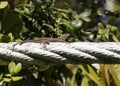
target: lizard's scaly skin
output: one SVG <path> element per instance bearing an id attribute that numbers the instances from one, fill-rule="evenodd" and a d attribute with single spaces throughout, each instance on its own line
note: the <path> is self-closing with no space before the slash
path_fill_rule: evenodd
<path id="1" fill-rule="evenodd" d="M 43 43 L 56 42 L 67 42 L 65 41 L 68 37 L 70 35 L 66 33 L 61 36 L 57 38 L 55 38 L 45 37 L 34 40 L 26 40 L 22 42 L 16 43 L 18 44 L 22 44 L 28 42 Z M 16 45 L 15 43 L 14 47 Z"/>

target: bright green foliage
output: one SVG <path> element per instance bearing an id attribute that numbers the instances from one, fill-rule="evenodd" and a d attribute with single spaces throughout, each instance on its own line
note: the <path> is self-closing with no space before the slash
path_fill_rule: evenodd
<path id="1" fill-rule="evenodd" d="M 118 27 L 108 24 L 105 26 L 101 23 L 98 23 L 98 27 L 99 29 L 98 33 L 98 37 L 100 40 L 107 41 L 116 41 L 116 42 L 120 41 L 120 32 L 118 28 Z"/>
<path id="2" fill-rule="evenodd" d="M 99 83 L 98 85 L 101 86 L 109 86 L 114 85 L 115 86 L 119 86 L 120 82 L 120 77 L 118 76 L 120 76 L 118 72 L 120 72 L 119 69 L 120 71 L 120 65 L 116 64 L 118 65 L 101 65 L 99 71 L 98 69 Z"/>
<path id="3" fill-rule="evenodd" d="M 8 4 L 8 1 L 0 1 L 0 9 L 1 9 L 5 8 Z"/>
<path id="4" fill-rule="evenodd" d="M 120 11 L 120 3 L 116 1 L 120 1 L 118 0 L 109 0 L 105 3 L 109 5 L 106 6 L 106 8 L 112 12 L 116 12 Z"/>
<path id="5" fill-rule="evenodd" d="M 8 66 L 8 72 L 6 74 L 5 72 L 0 74 L 0 86 L 4 85 L 2 84 L 6 82 L 9 83 L 15 81 L 19 81 L 19 80 L 23 79 L 23 76 L 16 75 L 21 71 L 22 67 L 21 63 L 15 64 L 15 62 L 10 62 Z"/>
<path id="6" fill-rule="evenodd" d="M 11 62 L 8 66 L 9 72 L 12 76 L 14 73 L 15 68 L 16 64 L 13 62 Z"/>
<path id="7" fill-rule="evenodd" d="M 49 67 L 49 65 L 42 65 L 38 67 L 37 66 L 37 71 L 44 71 L 48 69 Z"/>
<path id="8" fill-rule="evenodd" d="M 89 17 L 91 13 L 91 10 L 86 10 L 80 14 L 79 14 L 76 12 L 70 9 L 61 9 L 50 6 L 50 2 L 47 2 L 45 6 L 44 5 L 45 2 L 40 2 L 37 4 L 34 5 L 36 6 L 30 6 L 24 5 L 26 6 L 21 5 L 23 6 L 19 6 L 14 10 L 17 12 L 19 12 L 22 17 L 24 22 L 25 22 L 25 26 L 24 31 L 25 36 L 29 36 L 29 37 L 33 36 L 37 37 L 46 36 L 50 36 L 59 35 L 64 32 L 65 33 L 73 33 L 71 32 L 75 30 L 74 29 L 78 28 L 79 29 L 83 24 L 83 22 L 90 22 L 90 18 Z M 30 33 L 29 30 L 32 30 Z M 22 9 L 24 10 L 21 10 Z"/>
<path id="9" fill-rule="evenodd" d="M 84 71 L 82 72 L 85 73 L 88 77 L 89 75 L 89 79 L 90 77 L 97 85 L 98 83 L 98 77 L 94 69 L 89 65 L 84 65 L 86 66 L 82 65 L 79 65 L 80 69 Z"/>
<path id="10" fill-rule="evenodd" d="M 12 33 L 7 34 L 9 35 L 0 34 L 0 41 L 3 42 L 10 42 L 14 41 L 14 37 L 13 37 Z"/>
<path id="11" fill-rule="evenodd" d="M 118 64 L 114 65 L 108 65 L 108 68 L 111 75 L 114 83 L 115 83 L 116 86 L 119 86 L 120 84 L 120 73 L 119 75 L 120 71 L 120 65 L 116 65 Z M 111 82 L 110 80 L 109 82 Z"/>
<path id="12" fill-rule="evenodd" d="M 89 86 L 88 80 L 87 77 L 83 77 L 81 84 L 81 86 Z"/>
<path id="13" fill-rule="evenodd" d="M 17 74 L 21 71 L 22 67 L 21 63 L 18 63 L 14 69 L 14 73 Z"/>

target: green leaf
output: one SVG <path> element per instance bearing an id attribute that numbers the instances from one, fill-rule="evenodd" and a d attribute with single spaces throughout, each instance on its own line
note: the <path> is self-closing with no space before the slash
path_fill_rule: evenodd
<path id="1" fill-rule="evenodd" d="M 11 78 L 3 78 L 3 81 L 6 82 L 11 82 Z"/>
<path id="2" fill-rule="evenodd" d="M 101 35 L 105 35 L 106 33 L 106 29 L 99 29 L 98 33 Z"/>
<path id="3" fill-rule="evenodd" d="M 100 70 L 99 68 L 98 72 L 99 80 L 98 78 L 99 81 L 98 86 L 108 86 L 106 85 L 105 72 L 105 65 L 100 65 Z"/>
<path id="4" fill-rule="evenodd" d="M 88 80 L 87 77 L 83 77 L 82 79 L 81 86 L 89 86 Z"/>
<path id="5" fill-rule="evenodd" d="M 14 41 L 14 37 L 12 33 L 9 33 L 8 35 L 10 38 L 11 39 L 10 42 Z"/>
<path id="6" fill-rule="evenodd" d="M 3 81 L 4 83 L 3 79 L 1 82 L 0 80 L 0 86 L 3 86 Z"/>
<path id="7" fill-rule="evenodd" d="M 1 34 L 0 32 L 0 41 L 1 39 L 4 34 Z"/>
<path id="8" fill-rule="evenodd" d="M 82 17 L 84 17 L 82 18 L 87 17 L 91 15 L 91 10 L 90 9 L 86 9 L 85 12 L 84 12 L 79 15 L 81 19 Z"/>
<path id="9" fill-rule="evenodd" d="M 9 73 L 12 75 L 14 74 L 14 70 L 16 65 L 15 62 L 10 62 L 8 66 Z"/>
<path id="10" fill-rule="evenodd" d="M 34 71 L 33 74 L 34 78 L 37 79 L 38 79 L 39 73 L 40 72 Z"/>
<path id="11" fill-rule="evenodd" d="M 51 29 L 53 29 L 55 28 L 51 25 L 44 23 L 43 26 L 45 26 Z"/>
<path id="12" fill-rule="evenodd" d="M 106 15 L 104 14 L 104 10 L 100 8 L 100 9 L 97 10 L 97 14 L 101 16 L 102 16 Z"/>
<path id="13" fill-rule="evenodd" d="M 105 28 L 103 24 L 102 23 L 98 23 L 98 28 L 103 29 Z"/>
<path id="14" fill-rule="evenodd" d="M 97 82 L 98 80 L 98 76 L 93 68 L 89 65 L 87 65 L 88 67 L 89 72 L 90 76 L 93 76 L 91 78 L 95 81 Z"/>
<path id="15" fill-rule="evenodd" d="M 89 8 L 88 10 L 84 10 L 86 11 L 82 13 L 79 15 L 79 19 L 80 18 L 85 21 L 88 22 L 92 21 L 91 20 L 89 17 L 91 14 L 91 10 Z"/>
<path id="16" fill-rule="evenodd" d="M 112 12 L 115 12 L 120 11 L 120 3 L 116 0 L 107 0 L 106 3 L 106 10 L 108 10 Z"/>
<path id="17" fill-rule="evenodd" d="M 3 77 L 3 73 L 1 73 L 0 76 L 0 81 L 1 81 Z"/>
<path id="18" fill-rule="evenodd" d="M 24 78 L 21 76 L 15 76 L 13 77 L 14 76 L 11 77 L 12 81 L 18 81 Z"/>
<path id="19" fill-rule="evenodd" d="M 11 77 L 11 74 L 5 74 L 6 77 Z"/>
<path id="20" fill-rule="evenodd" d="M 101 35 L 107 34 L 106 33 L 107 30 L 102 23 L 98 23 L 98 27 L 99 29 L 98 33 Z"/>
<path id="21" fill-rule="evenodd" d="M 74 29 L 75 28 L 80 28 L 82 26 L 83 22 L 82 20 L 76 19 L 78 20 L 73 20 L 71 23 Z"/>
<path id="22" fill-rule="evenodd" d="M 116 26 L 111 26 L 111 32 L 116 32 L 118 29 Z"/>
<path id="23" fill-rule="evenodd" d="M 89 65 L 85 65 L 85 68 L 84 65 L 79 65 L 80 69 L 90 78 L 96 83 L 98 83 L 98 76 L 93 68 Z M 87 68 L 87 69 L 86 70 L 86 68 Z"/>
<path id="24" fill-rule="evenodd" d="M 80 18 L 87 22 L 90 22 L 92 20 L 88 17 L 84 17 Z"/>
<path id="25" fill-rule="evenodd" d="M 14 73 L 16 74 L 20 72 L 22 68 L 22 65 L 23 64 L 19 63 L 15 66 Z"/>
<path id="26" fill-rule="evenodd" d="M 117 36 L 111 33 L 112 37 L 115 42 L 119 42 L 119 40 Z"/>
<path id="27" fill-rule="evenodd" d="M 111 74 L 116 85 L 117 86 L 119 86 L 120 84 L 120 65 L 116 64 L 117 65 L 108 65 L 110 71 L 110 75 Z"/>
<path id="28" fill-rule="evenodd" d="M 0 1 L 0 9 L 1 9 L 5 8 L 8 4 L 8 1 Z"/>
<path id="29" fill-rule="evenodd" d="M 41 65 L 36 69 L 39 71 L 44 71 L 48 69 L 49 67 L 49 65 Z"/>

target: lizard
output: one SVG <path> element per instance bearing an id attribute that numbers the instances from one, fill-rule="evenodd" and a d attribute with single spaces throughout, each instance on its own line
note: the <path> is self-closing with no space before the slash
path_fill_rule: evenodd
<path id="1" fill-rule="evenodd" d="M 41 43 L 45 44 L 43 43 L 49 44 L 49 42 L 67 42 L 65 41 L 68 37 L 69 35 L 70 34 L 66 33 L 61 36 L 57 38 L 47 37 L 40 38 L 35 40 L 25 40 L 25 41 L 14 44 L 14 46 L 18 44 L 20 44 L 20 45 L 24 43 L 31 42 L 37 43 Z"/>

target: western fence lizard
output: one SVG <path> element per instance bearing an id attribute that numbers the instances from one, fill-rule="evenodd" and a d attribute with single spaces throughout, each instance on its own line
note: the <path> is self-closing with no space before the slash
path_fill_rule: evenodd
<path id="1" fill-rule="evenodd" d="M 66 33 L 61 36 L 57 38 L 55 38 L 45 37 L 34 40 L 26 40 L 22 42 L 16 43 L 14 46 L 18 44 L 20 44 L 20 45 L 24 43 L 29 42 L 40 43 L 44 43 L 48 44 L 50 42 L 67 42 L 65 41 L 68 37 L 70 35 Z"/>

